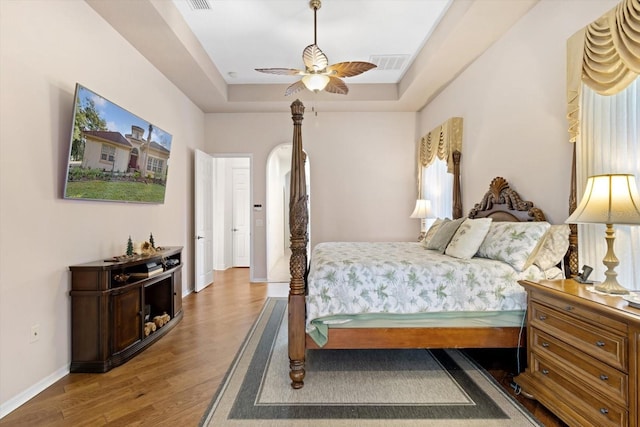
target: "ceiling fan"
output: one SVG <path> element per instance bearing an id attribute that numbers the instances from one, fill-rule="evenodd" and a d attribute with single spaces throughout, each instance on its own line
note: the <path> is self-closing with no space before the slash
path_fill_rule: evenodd
<path id="1" fill-rule="evenodd" d="M 317 11 L 321 6 L 321 0 L 310 0 L 310 6 L 314 11 L 314 43 L 306 47 L 303 51 L 303 62 L 305 66 L 304 70 L 285 68 L 266 68 L 256 69 L 256 71 L 272 74 L 283 75 L 293 75 L 302 76 L 301 80 L 289 86 L 285 92 L 286 97 L 305 88 L 316 93 L 324 90 L 331 93 L 342 94 L 347 94 L 349 89 L 341 78 L 355 76 L 377 67 L 372 63 L 356 61 L 336 63 L 330 66 L 327 57 L 317 45 Z"/>

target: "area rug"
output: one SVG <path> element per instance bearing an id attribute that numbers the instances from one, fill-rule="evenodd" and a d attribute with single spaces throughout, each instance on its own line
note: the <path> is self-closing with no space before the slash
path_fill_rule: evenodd
<path id="1" fill-rule="evenodd" d="M 370 426 L 541 426 L 519 403 L 514 400 L 484 371 L 459 350 L 311 350 L 307 352 L 305 386 L 295 391 L 290 386 L 287 350 L 287 303 L 285 298 L 269 298 L 202 419 L 200 426 L 284 426 L 329 426 L 333 427 Z"/>

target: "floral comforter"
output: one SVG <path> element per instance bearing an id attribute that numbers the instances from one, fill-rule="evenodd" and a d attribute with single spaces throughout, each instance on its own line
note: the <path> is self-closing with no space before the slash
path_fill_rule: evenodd
<path id="1" fill-rule="evenodd" d="M 526 293 L 516 281 L 523 279 L 539 280 L 545 278 L 545 273 L 535 266 L 519 273 L 506 263 L 481 258 L 459 259 L 425 249 L 418 242 L 328 242 L 318 244 L 313 250 L 308 278 L 307 315 L 307 332 L 313 329 L 312 320 L 328 316 L 373 313 L 400 313 L 405 314 L 431 312 L 524 310 L 526 306 Z"/>

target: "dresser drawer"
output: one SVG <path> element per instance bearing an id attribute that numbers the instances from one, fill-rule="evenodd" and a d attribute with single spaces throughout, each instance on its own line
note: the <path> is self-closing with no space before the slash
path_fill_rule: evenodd
<path id="1" fill-rule="evenodd" d="M 601 328 L 605 327 L 619 332 L 623 335 L 626 335 L 628 331 L 628 326 L 626 323 L 605 315 L 593 310 L 588 307 L 560 299 L 554 296 L 539 292 L 534 291 L 531 296 L 532 300 L 540 302 L 545 305 L 555 308 L 561 312 L 567 313 L 590 322 Z"/>
<path id="2" fill-rule="evenodd" d="M 570 344 L 589 355 L 623 371 L 628 373 L 627 346 L 627 336 L 620 335 L 601 329 L 592 324 L 533 301 L 530 305 L 530 326 L 543 330 L 560 340 Z"/>
<path id="3" fill-rule="evenodd" d="M 588 389 L 581 387 L 572 374 L 557 364 L 534 353 L 530 356 L 534 365 L 529 368 L 534 376 L 538 378 L 543 386 L 547 387 L 556 395 L 556 399 L 567 403 L 569 410 L 579 417 L 590 420 L 593 426 L 603 427 L 610 426 L 629 426 L 629 415 L 627 410 L 592 392 Z"/>
<path id="4" fill-rule="evenodd" d="M 536 328 L 530 328 L 532 346 L 531 350 L 547 359 L 555 360 L 567 370 L 571 372 L 583 382 L 623 406 L 628 406 L 628 375 L 608 365 L 578 351 L 574 348 Z"/>

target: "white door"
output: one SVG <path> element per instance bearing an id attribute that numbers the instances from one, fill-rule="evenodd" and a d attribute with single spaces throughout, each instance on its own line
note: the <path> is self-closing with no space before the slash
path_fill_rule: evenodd
<path id="1" fill-rule="evenodd" d="M 195 265 L 195 291 L 198 292 L 213 282 L 213 162 L 213 158 L 200 150 L 196 150 L 195 155 L 194 176 L 195 198 L 195 247 L 194 251 Z"/>
<path id="2" fill-rule="evenodd" d="M 249 168 L 233 168 L 232 179 L 232 211 L 233 250 L 233 267 L 248 267 L 250 264 L 250 201 L 249 197 L 250 189 L 250 173 Z"/>

